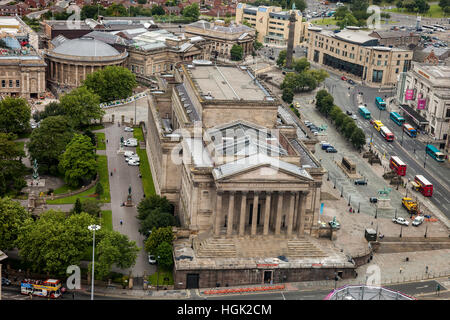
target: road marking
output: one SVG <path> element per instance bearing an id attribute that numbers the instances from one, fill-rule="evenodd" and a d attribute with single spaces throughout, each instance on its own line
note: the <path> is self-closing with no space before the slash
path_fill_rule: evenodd
<path id="1" fill-rule="evenodd" d="M 416 289 L 421 289 L 429 287 L 429 285 L 424 285 L 426 286 L 416 287 Z"/>

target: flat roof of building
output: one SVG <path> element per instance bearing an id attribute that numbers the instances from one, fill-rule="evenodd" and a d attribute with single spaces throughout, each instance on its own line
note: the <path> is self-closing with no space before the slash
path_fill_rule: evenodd
<path id="1" fill-rule="evenodd" d="M 188 67 L 193 79 L 196 83 L 200 91 L 200 94 L 211 100 L 234 100 L 257 101 L 273 99 L 268 92 L 252 74 L 246 69 L 230 66 L 200 65 L 196 65 L 193 67 Z"/>
<path id="2" fill-rule="evenodd" d="M 417 68 L 425 72 L 435 78 L 446 79 L 450 79 L 450 66 L 446 66 L 442 65 L 438 66 L 430 65 L 421 65 Z"/>

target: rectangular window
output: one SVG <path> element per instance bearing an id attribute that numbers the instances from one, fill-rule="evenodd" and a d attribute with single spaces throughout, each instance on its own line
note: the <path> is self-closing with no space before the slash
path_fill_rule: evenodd
<path id="1" fill-rule="evenodd" d="M 401 65 L 400 64 L 400 60 L 397 60 L 397 66 Z"/>
<path id="2" fill-rule="evenodd" d="M 380 66 L 381 65 L 381 61 L 379 60 L 377 60 L 377 66 Z"/>
<path id="3" fill-rule="evenodd" d="M 2 86 L 3 88 L 6 87 L 6 80 L 2 80 Z"/>
<path id="4" fill-rule="evenodd" d="M 399 69 L 397 67 L 395 73 L 398 74 L 399 73 Z"/>
<path id="5" fill-rule="evenodd" d="M 13 81 L 11 80 L 9 80 L 9 86 L 10 88 L 13 87 Z"/>
<path id="6" fill-rule="evenodd" d="M 16 80 L 16 87 L 20 87 L 20 80 Z"/>

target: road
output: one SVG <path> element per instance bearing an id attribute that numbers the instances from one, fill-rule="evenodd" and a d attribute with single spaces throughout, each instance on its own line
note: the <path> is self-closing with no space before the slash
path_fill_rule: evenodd
<path id="1" fill-rule="evenodd" d="M 325 85 L 333 96 L 336 105 L 340 106 L 343 111 L 351 111 L 357 114 L 358 103 L 356 98 L 359 92 L 362 92 L 363 101 L 371 113 L 373 118 L 378 119 L 392 131 L 396 138 L 394 142 L 387 142 L 371 124 L 359 115 L 356 121 L 358 126 L 362 128 L 366 134 L 366 138 L 373 138 L 374 146 L 383 153 L 385 152 L 387 160 L 394 155 L 399 156 L 408 166 L 406 177 L 413 180 L 415 175 L 422 174 L 434 185 L 434 192 L 432 197 L 427 199 L 432 203 L 450 219 L 450 204 L 448 195 L 450 192 L 450 169 L 439 163 L 430 157 L 425 155 L 425 144 L 404 134 L 402 146 L 401 143 L 402 131 L 400 126 L 396 125 L 389 117 L 389 112 L 385 111 L 380 111 L 376 106 L 374 101 L 376 96 L 380 96 L 384 99 L 393 96 L 394 90 L 383 90 L 379 93 L 379 89 L 371 88 L 360 85 L 352 86 L 341 80 L 338 75 L 330 73 L 330 77 L 326 79 Z M 417 196 L 419 194 L 414 191 L 413 195 Z"/>

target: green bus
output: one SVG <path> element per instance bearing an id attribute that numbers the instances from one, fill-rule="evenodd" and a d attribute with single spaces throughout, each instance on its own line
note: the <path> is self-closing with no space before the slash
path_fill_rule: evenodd
<path id="1" fill-rule="evenodd" d="M 360 114 L 366 119 L 370 119 L 371 118 L 371 114 L 369 110 L 363 106 L 360 106 L 358 109 Z"/>

